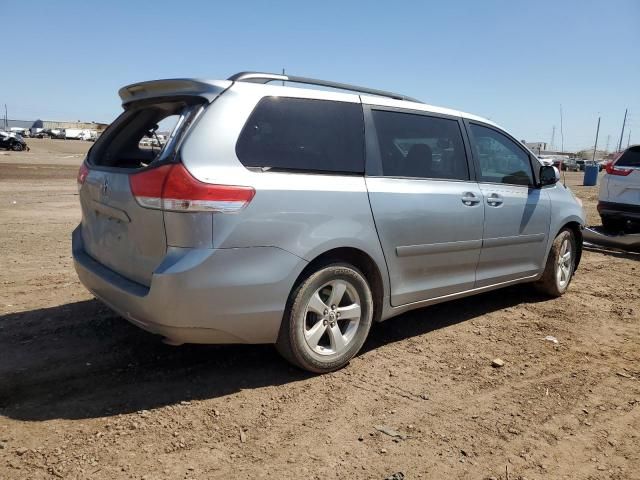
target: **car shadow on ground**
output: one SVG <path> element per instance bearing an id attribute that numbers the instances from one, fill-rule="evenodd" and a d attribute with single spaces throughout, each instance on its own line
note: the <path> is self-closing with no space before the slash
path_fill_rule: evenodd
<path id="1" fill-rule="evenodd" d="M 192 400 L 219 398 L 241 390 L 280 385 L 308 379 L 311 375 L 288 365 L 270 345 L 228 345 L 222 346 L 186 345 L 179 347 L 164 345 L 157 336 L 149 334 L 131 325 L 94 299 L 55 307 L 0 316 L 0 415 L 21 420 L 78 419 L 103 417 L 156 408 Z M 487 313 L 519 304 L 546 300 L 532 292 L 531 286 L 521 286 L 433 306 L 414 311 L 374 326 L 362 351 L 369 351 L 384 345 L 472 319 Z"/>

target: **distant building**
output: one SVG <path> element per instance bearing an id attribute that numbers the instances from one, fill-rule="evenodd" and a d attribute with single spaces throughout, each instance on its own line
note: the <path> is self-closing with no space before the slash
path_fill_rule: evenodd
<path id="1" fill-rule="evenodd" d="M 108 124 L 93 122 L 87 122 L 75 121 L 77 122 L 61 121 L 37 120 L 32 123 L 30 128 L 51 129 L 69 129 L 94 130 L 98 132 L 102 132 L 107 128 Z"/>
<path id="2" fill-rule="evenodd" d="M 8 119 L 5 126 L 5 119 L 0 119 L 0 129 L 5 129 L 8 131 L 13 128 L 17 128 L 30 129 L 33 124 L 33 121 L 17 120 Z"/>
<path id="3" fill-rule="evenodd" d="M 524 142 L 523 140 L 523 142 L 527 148 L 528 148 L 535 153 L 539 154 L 547 150 L 547 143 L 543 142 Z"/>
<path id="4" fill-rule="evenodd" d="M 4 129 L 9 130 L 17 128 L 33 130 L 36 129 L 68 129 L 91 130 L 101 133 L 107 128 L 108 124 L 95 122 L 83 122 L 79 121 L 75 122 L 62 121 L 36 120 L 16 120 L 8 119 L 5 126 L 5 120 L 0 118 L 0 129 Z"/>

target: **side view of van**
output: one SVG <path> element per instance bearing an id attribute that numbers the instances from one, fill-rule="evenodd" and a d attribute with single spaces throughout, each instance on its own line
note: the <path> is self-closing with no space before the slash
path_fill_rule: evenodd
<path id="1" fill-rule="evenodd" d="M 430 106 L 399 94 L 322 80 L 244 71 L 220 82 L 188 79 L 159 80 L 134 84 L 120 89 L 124 111 L 94 143 L 77 176 L 83 220 L 73 233 L 73 257 L 79 279 L 95 296 L 131 322 L 174 343 L 274 343 L 281 354 L 295 365 L 313 372 L 328 372 L 344 366 L 361 348 L 373 322 L 383 321 L 409 310 L 518 283 L 529 282 L 553 298 L 564 294 L 580 261 L 585 218 L 579 201 L 562 185 L 556 168 L 542 165 L 526 147 L 490 120 L 454 110 Z M 314 88 L 269 85 L 277 80 Z M 165 142 L 143 142 L 164 133 Z"/>

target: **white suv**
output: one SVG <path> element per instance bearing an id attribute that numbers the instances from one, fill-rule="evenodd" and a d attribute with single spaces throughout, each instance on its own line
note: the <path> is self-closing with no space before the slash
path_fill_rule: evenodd
<path id="1" fill-rule="evenodd" d="M 608 230 L 615 231 L 622 230 L 629 221 L 640 222 L 640 145 L 636 145 L 629 148 L 617 159 L 607 164 L 606 171 L 601 184 L 597 209 L 601 217 L 603 226 Z"/>

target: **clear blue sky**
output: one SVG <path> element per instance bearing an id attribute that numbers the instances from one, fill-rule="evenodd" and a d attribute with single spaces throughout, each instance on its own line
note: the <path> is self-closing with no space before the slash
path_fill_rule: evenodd
<path id="1" fill-rule="evenodd" d="M 117 88 L 141 80 L 172 77 L 224 78 L 240 70 L 278 71 L 284 67 L 290 73 L 398 91 L 436 105 L 457 108 L 491 118 L 526 141 L 550 141 L 552 126 L 556 125 L 556 145 L 560 145 L 559 104 L 563 104 L 565 148 L 592 147 L 597 117 L 602 115 L 601 146 L 611 134 L 611 147 L 617 143 L 625 107 L 630 107 L 631 142 L 640 143 L 640 0 L 591 1 L 581 0 L 492 1 L 354 2 L 341 1 L 290 2 L 90 1 L 66 1 L 58 2 L 1 0 L 3 51 L 13 50 L 10 61 L 3 60 L 0 72 L 0 103 L 8 103 L 10 118 L 31 119 L 111 121 L 119 110 Z"/>

